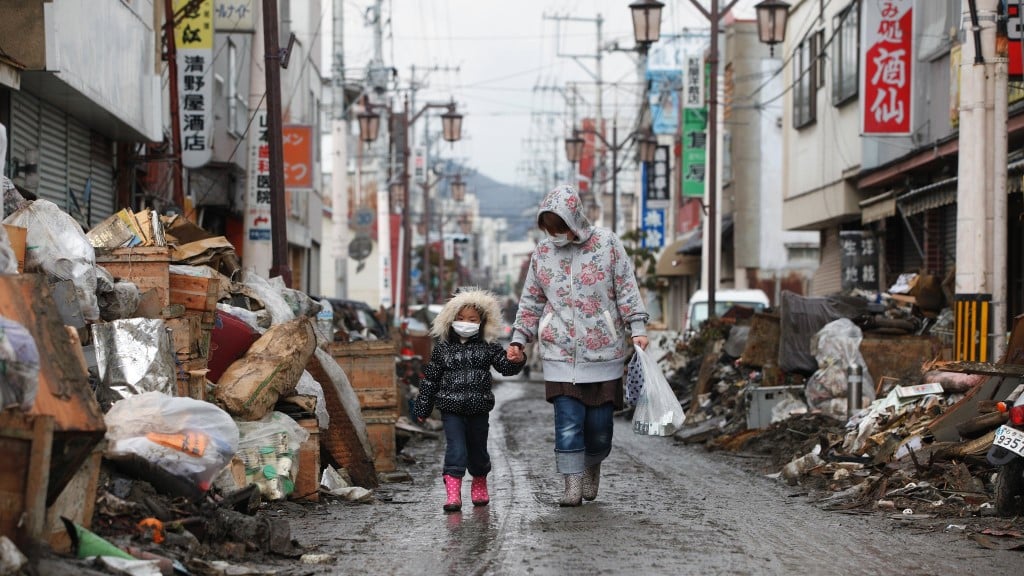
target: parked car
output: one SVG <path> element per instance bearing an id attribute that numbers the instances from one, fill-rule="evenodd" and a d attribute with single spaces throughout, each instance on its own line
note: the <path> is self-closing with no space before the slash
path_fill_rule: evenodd
<path id="1" fill-rule="evenodd" d="M 715 315 L 720 317 L 734 307 L 739 306 L 751 309 L 755 312 L 761 312 L 770 306 L 770 302 L 766 293 L 758 289 L 749 290 L 733 289 L 716 290 Z M 702 323 L 709 318 L 708 301 L 708 295 L 706 290 L 697 290 L 690 299 L 684 319 L 684 338 L 688 339 L 698 332 Z"/>
<path id="2" fill-rule="evenodd" d="M 337 341 L 352 340 L 383 340 L 389 338 L 389 330 L 376 315 L 376 311 L 368 304 L 362 301 L 332 298 L 314 298 L 319 301 L 325 299 L 331 303 L 333 310 L 335 334 L 334 339 Z"/>

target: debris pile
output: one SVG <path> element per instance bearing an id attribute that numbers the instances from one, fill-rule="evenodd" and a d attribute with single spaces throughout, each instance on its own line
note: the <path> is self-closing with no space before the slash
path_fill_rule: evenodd
<path id="1" fill-rule="evenodd" d="M 45 200 L 26 201 L 4 178 L 5 206 L 11 209 L 0 228 L 0 450 L 0 458 L 9 463 L 0 474 L 0 486 L 17 486 L 16 491 L 0 493 L 0 573 L 14 572 L 53 553 L 82 558 L 100 556 L 106 570 L 128 573 L 227 573 L 231 564 L 299 557 L 287 523 L 270 513 L 265 503 L 310 502 L 325 496 L 365 502 L 394 458 L 394 425 L 398 415 L 393 342 L 340 342 L 330 325 L 315 324 L 332 305 L 286 287 L 280 278 L 266 279 L 241 267 L 233 246 L 225 237 L 211 235 L 182 216 L 124 209 L 87 232 L 55 205 Z M 382 362 L 350 364 L 351 346 L 374 346 Z"/>
<path id="2" fill-rule="evenodd" d="M 909 517 L 969 517 L 1019 514 L 1023 509 L 996 510 L 993 493 L 999 470 L 985 459 L 998 427 L 1006 421 L 1006 414 L 997 410 L 999 402 L 1013 401 L 1024 391 L 1024 367 L 1005 363 L 951 362 L 950 309 L 922 311 L 912 296 L 806 298 L 785 292 L 779 310 L 740 320 L 728 316 L 708 321 L 700 332 L 685 342 L 669 337 L 658 344 L 669 351 L 661 361 L 687 413 L 686 426 L 674 435 L 681 442 L 758 456 L 756 470 L 788 484 L 811 489 L 822 507 L 834 510 L 882 511 Z M 1024 359 L 1024 325 L 1017 323 L 1004 358 Z"/>

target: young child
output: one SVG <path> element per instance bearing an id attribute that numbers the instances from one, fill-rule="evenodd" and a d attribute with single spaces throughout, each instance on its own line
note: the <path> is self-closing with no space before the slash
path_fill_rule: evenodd
<path id="1" fill-rule="evenodd" d="M 507 377 L 518 374 L 525 362 L 510 362 L 505 350 L 496 340 L 500 333 L 501 311 L 497 298 L 490 292 L 474 288 L 462 290 L 447 302 L 432 324 L 431 333 L 436 339 L 429 363 L 424 368 L 414 412 L 418 421 L 422 422 L 430 415 L 435 405 L 441 413 L 447 443 L 442 476 L 448 496 L 443 508 L 447 513 L 461 510 L 461 484 L 467 469 L 472 477 L 471 496 L 474 505 L 481 506 L 489 503 L 486 477 L 491 468 L 487 445 L 489 414 L 495 403 L 492 387 L 491 367 Z"/>

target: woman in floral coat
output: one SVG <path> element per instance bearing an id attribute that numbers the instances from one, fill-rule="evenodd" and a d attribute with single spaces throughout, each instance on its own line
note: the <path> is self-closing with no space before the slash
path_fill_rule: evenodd
<path id="1" fill-rule="evenodd" d="M 611 230 L 593 226 L 584 215 L 580 198 L 571 186 L 560 186 L 551 191 L 542 202 L 538 214 L 538 226 L 549 235 L 540 241 L 534 250 L 523 289 L 508 356 L 513 361 L 522 360 L 524 344 L 537 340 L 545 381 L 546 399 L 554 405 L 555 427 L 555 460 L 557 471 L 564 475 L 565 491 L 559 505 L 579 506 L 583 499 L 592 500 L 597 496 L 601 463 L 609 454 L 611 447 L 614 409 L 621 406 L 627 329 L 635 345 L 647 348 L 646 324 L 649 319 L 638 288 L 632 263 L 619 238 Z"/>

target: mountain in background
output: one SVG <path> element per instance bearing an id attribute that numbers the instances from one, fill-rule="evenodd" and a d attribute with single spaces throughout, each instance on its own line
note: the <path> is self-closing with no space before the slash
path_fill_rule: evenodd
<path id="1" fill-rule="evenodd" d="M 527 240 L 527 233 L 529 229 L 536 226 L 537 209 L 546 191 L 537 191 L 522 187 L 501 183 L 479 173 L 473 173 L 465 178 L 467 185 L 467 192 L 476 194 L 479 199 L 481 217 L 504 218 L 508 221 L 508 241 Z"/>

